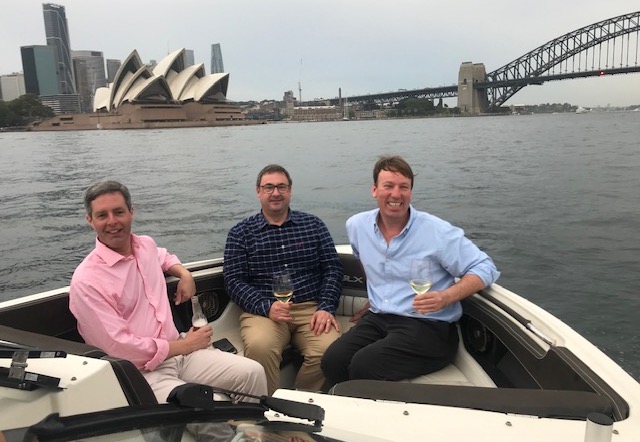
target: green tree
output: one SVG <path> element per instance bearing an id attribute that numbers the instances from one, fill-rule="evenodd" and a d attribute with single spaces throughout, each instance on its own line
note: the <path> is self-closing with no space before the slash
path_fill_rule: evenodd
<path id="1" fill-rule="evenodd" d="M 0 127 L 10 127 L 18 125 L 19 118 L 6 102 L 0 100 Z"/>
<path id="2" fill-rule="evenodd" d="M 436 110 L 434 105 L 432 101 L 428 99 L 408 98 L 399 102 L 396 108 L 399 116 L 426 116 L 435 114 Z"/>
<path id="3" fill-rule="evenodd" d="M 42 104 L 38 96 L 34 94 L 26 94 L 16 99 L 8 102 L 0 102 L 0 127 L 12 127 L 27 126 L 37 120 L 51 117 L 55 115 L 51 108 Z"/>

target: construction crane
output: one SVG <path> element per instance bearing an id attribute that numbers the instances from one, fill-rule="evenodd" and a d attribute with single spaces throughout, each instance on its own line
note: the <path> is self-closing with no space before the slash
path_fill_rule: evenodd
<path id="1" fill-rule="evenodd" d="M 299 105 L 302 105 L 302 95 L 301 80 L 302 62 L 302 58 L 300 61 L 299 82 L 298 80 L 299 101 Z"/>

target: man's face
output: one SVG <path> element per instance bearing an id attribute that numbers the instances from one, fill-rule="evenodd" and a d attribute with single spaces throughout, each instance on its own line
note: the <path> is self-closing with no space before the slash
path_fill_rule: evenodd
<path id="1" fill-rule="evenodd" d="M 133 219 L 133 207 L 130 211 L 125 202 L 123 195 L 119 192 L 114 192 L 101 195 L 94 199 L 91 204 L 91 214 L 85 217 L 97 234 L 98 240 L 111 249 L 125 256 L 129 255 L 131 252 L 130 236 Z"/>
<path id="2" fill-rule="evenodd" d="M 287 178 L 285 174 L 279 172 L 266 174 L 261 177 L 260 185 L 257 189 L 257 194 L 261 204 L 262 210 L 267 216 L 277 216 L 288 212 L 291 195 L 291 189 Z M 277 186 L 287 186 L 285 191 L 279 190 Z M 272 193 L 265 189 L 266 185 L 269 189 L 274 185 Z"/>
<path id="3" fill-rule="evenodd" d="M 377 201 L 382 215 L 389 219 L 403 220 L 407 215 L 409 208 L 412 193 L 411 186 L 411 180 L 399 173 L 385 170 L 381 170 L 378 176 L 377 183 L 372 186 L 372 195 Z"/>

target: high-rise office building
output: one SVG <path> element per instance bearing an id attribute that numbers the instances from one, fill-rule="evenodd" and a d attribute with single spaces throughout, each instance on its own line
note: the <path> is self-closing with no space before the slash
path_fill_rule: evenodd
<path id="1" fill-rule="evenodd" d="M 72 55 L 76 85 L 76 89 L 80 97 L 84 113 L 92 110 L 93 106 L 93 98 L 97 88 L 106 86 L 105 66 L 104 62 L 103 53 L 98 51 L 72 51 Z"/>
<path id="2" fill-rule="evenodd" d="M 11 101 L 18 98 L 26 93 L 25 88 L 24 75 L 21 73 L 14 73 L 6 75 L 0 75 L 0 100 L 7 101 Z"/>
<path id="3" fill-rule="evenodd" d="M 27 46 L 21 47 L 21 53 L 25 87 L 25 92 L 40 95 L 56 95 L 60 93 L 60 84 L 58 78 L 57 60 L 54 47 L 41 45 Z"/>
<path id="4" fill-rule="evenodd" d="M 185 67 L 193 66 L 195 63 L 194 50 L 186 49 L 185 48 L 184 57 L 184 61 Z"/>
<path id="5" fill-rule="evenodd" d="M 108 83 L 112 83 L 115 77 L 115 76 L 121 65 L 121 60 L 115 59 L 107 59 L 106 61 L 107 77 L 107 81 Z"/>
<path id="6" fill-rule="evenodd" d="M 211 49 L 211 73 L 224 73 L 224 68 L 222 55 L 221 51 L 221 47 L 219 43 L 215 43 L 217 44 L 212 44 Z"/>
<path id="7" fill-rule="evenodd" d="M 31 46 L 21 47 L 21 53 L 26 93 L 32 93 L 38 95 L 42 103 L 47 106 L 51 107 L 56 114 L 65 113 L 76 113 L 80 112 L 81 108 L 80 98 L 78 94 L 61 94 L 59 90 L 60 84 L 58 77 L 58 65 L 55 51 L 55 47 L 47 45 L 45 46 Z"/>
<path id="8" fill-rule="evenodd" d="M 47 45 L 55 48 L 57 60 L 58 80 L 60 84 L 59 90 L 61 94 L 71 94 L 75 93 L 75 84 L 68 27 L 64 6 L 48 3 L 43 3 L 43 12 Z"/>

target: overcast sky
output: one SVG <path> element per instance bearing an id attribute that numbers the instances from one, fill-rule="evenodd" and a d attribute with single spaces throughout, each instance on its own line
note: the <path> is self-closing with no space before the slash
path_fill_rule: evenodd
<path id="1" fill-rule="evenodd" d="M 337 97 L 340 86 L 345 96 L 456 84 L 461 61 L 483 62 L 488 73 L 552 39 L 589 24 L 640 9 L 638 0 L 538 0 L 532 3 L 513 0 L 459 0 L 455 1 L 401 0 L 157 0 L 153 1 L 121 0 L 61 0 L 55 3 L 65 6 L 72 50 L 101 50 L 106 58 L 124 59 L 135 48 L 144 61 L 160 60 L 168 53 L 181 48 L 194 50 L 196 63 L 204 62 L 206 72 L 210 74 L 210 47 L 212 43 L 221 43 L 225 69 L 230 75 L 228 98 L 234 100 L 282 99 L 284 91 L 292 90 L 298 98 L 298 81 L 302 82 L 302 99 Z M 560 101 L 583 106 L 640 104 L 640 73 L 607 77 L 559 81 L 539 86 L 528 86 L 511 98 L 508 104 L 535 104 Z M 0 18 L 0 75 L 22 71 L 20 46 L 46 44 L 41 0 L 3 0 Z"/>

